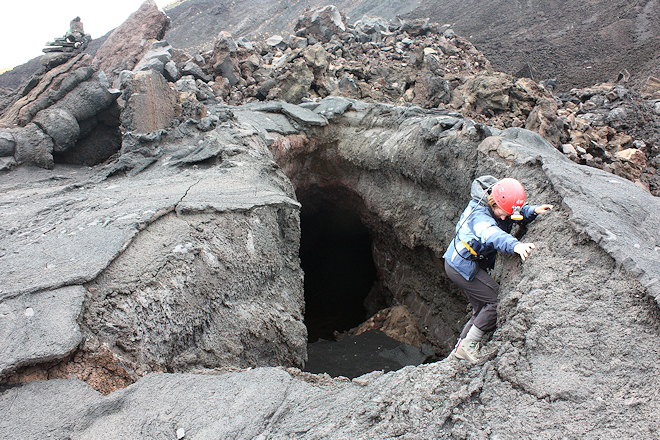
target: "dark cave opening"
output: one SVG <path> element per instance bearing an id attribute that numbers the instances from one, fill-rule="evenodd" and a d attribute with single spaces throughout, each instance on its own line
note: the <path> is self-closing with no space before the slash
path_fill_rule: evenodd
<path id="1" fill-rule="evenodd" d="M 373 322 L 360 326 L 383 309 L 387 316 L 391 307 L 406 304 L 402 302 L 397 303 L 392 294 L 380 278 L 382 270 L 389 270 L 378 266 L 374 256 L 374 246 L 386 246 L 392 243 L 392 238 L 374 214 L 369 211 L 360 197 L 346 188 L 336 187 L 319 187 L 313 185 L 297 192 L 297 197 L 302 205 L 300 220 L 301 229 L 300 258 L 304 274 L 305 324 L 308 331 L 307 360 L 303 371 L 353 378 L 375 371 L 388 371 L 397 370 L 407 365 L 417 365 L 425 361 L 434 349 L 414 339 L 404 340 L 400 338 L 410 330 L 411 321 L 397 321 L 395 325 L 402 325 L 397 331 L 391 326 L 388 334 Z"/>
<path id="2" fill-rule="evenodd" d="M 372 255 L 372 239 L 369 231 L 357 214 L 332 202 L 325 202 L 321 208 L 305 208 L 304 203 L 301 215 L 301 242 L 300 253 L 301 265 L 305 275 L 304 287 L 306 308 L 305 321 L 308 331 L 308 339 L 311 344 L 321 339 L 334 340 L 334 332 L 344 332 L 359 325 L 367 319 L 364 301 L 376 282 L 376 269 Z"/>

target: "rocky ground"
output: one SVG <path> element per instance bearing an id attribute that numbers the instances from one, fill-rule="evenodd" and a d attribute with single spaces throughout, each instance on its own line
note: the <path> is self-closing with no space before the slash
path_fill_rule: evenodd
<path id="1" fill-rule="evenodd" d="M 365 17 L 382 17 L 389 21 L 399 16 L 407 20 L 428 18 L 432 22 L 451 25 L 458 34 L 467 38 L 492 62 L 495 69 L 512 75 L 519 73 L 539 81 L 555 77 L 560 91 L 567 92 L 572 88 L 582 88 L 616 79 L 619 73 L 625 69 L 632 74 L 631 84 L 640 90 L 644 88 L 649 76 L 660 77 L 658 65 L 660 22 L 660 4 L 656 1 L 614 1 L 594 0 L 587 2 L 572 0 L 561 2 L 534 2 L 495 0 L 448 0 L 442 1 L 422 0 L 413 2 L 365 0 L 341 1 L 332 3 L 347 15 L 350 25 Z M 173 19 L 173 26 L 167 37 L 173 45 L 193 52 L 211 50 L 216 34 L 223 30 L 251 40 L 263 40 L 275 34 L 287 35 L 294 32 L 295 24 L 306 8 L 316 9 L 327 4 L 319 1 L 243 2 L 187 0 L 167 11 Z M 191 34 L 188 29 L 197 30 Z"/>
<path id="2" fill-rule="evenodd" d="M 330 7 L 307 11 L 294 26 L 297 36 L 248 42 L 220 32 L 212 48 L 195 56 L 162 40 L 171 20 L 148 1 L 98 49 L 96 59 L 82 52 L 34 77 L 35 86 L 12 98 L 0 121 L 1 291 L 0 400 L 2 437 L 46 438 L 657 438 L 659 313 L 657 137 L 658 100 L 627 88 L 625 79 L 560 94 L 552 85 L 496 72 L 483 54 L 450 27 L 423 20 L 365 20 L 350 26 L 340 10 Z M 435 362 L 388 373 L 374 372 L 351 380 L 301 372 L 307 359 L 303 280 L 299 257 L 301 205 L 313 211 L 335 204 L 352 213 L 369 232 L 376 278 L 364 304 L 374 317 L 350 333 L 380 328 L 391 337 L 436 352 Z M 464 296 L 443 274 L 441 258 L 467 200 L 471 179 L 483 174 L 515 177 L 525 185 L 530 203 L 553 203 L 557 209 L 517 233 L 538 246 L 527 262 L 502 255 L 493 273 L 502 286 L 497 331 L 487 336 L 483 359 L 472 365 L 445 358 L 468 315 Z"/>
<path id="3" fill-rule="evenodd" d="M 72 311 L 86 336 L 82 351 L 92 349 L 95 336 L 123 369 L 139 376 L 136 365 L 157 366 L 160 359 L 149 360 L 155 346 L 168 369 L 208 367 L 193 374 L 151 374 L 105 397 L 78 379 L 37 381 L 2 391 L 3 435 L 24 438 L 63 437 L 148 438 L 288 438 L 500 438 L 577 437 L 656 438 L 659 309 L 649 293 L 658 295 L 657 246 L 658 219 L 647 213 L 656 209 L 658 200 L 630 182 L 599 170 L 572 163 L 535 133 L 515 128 L 484 138 L 465 120 L 443 129 L 443 116 L 423 111 L 412 114 L 405 108 L 332 100 L 316 107 L 317 115 L 329 106 L 345 109 L 327 126 L 304 125 L 308 143 L 289 144 L 289 153 L 302 161 L 288 161 L 286 169 L 298 188 L 326 183 L 329 198 L 337 184 L 356 192 L 358 204 L 352 205 L 376 235 L 380 258 L 393 264 L 378 266 L 383 289 L 422 320 L 428 337 L 439 339 L 458 330 L 466 311 L 428 257 L 444 248 L 463 203 L 466 173 L 506 173 L 524 181 L 530 199 L 554 203 L 559 209 L 534 223 L 524 235 L 538 247 L 526 264 L 504 255 L 495 270 L 502 287 L 499 328 L 487 341 L 483 360 L 473 365 L 449 359 L 385 374 L 378 371 L 352 380 L 304 373 L 297 369 L 211 369 L 209 353 L 219 354 L 226 341 L 211 336 L 218 327 L 204 325 L 188 339 L 182 322 L 168 329 L 154 321 L 177 310 L 185 292 L 195 295 L 184 301 L 192 314 L 222 304 L 231 311 L 250 309 L 250 321 L 263 314 L 252 309 L 263 302 L 213 298 L 204 273 L 214 267 L 221 273 L 235 259 L 208 239 L 197 242 L 209 225 L 230 220 L 221 229 L 236 237 L 226 242 L 245 248 L 253 235 L 255 257 L 275 254 L 257 243 L 272 235 L 253 228 L 269 225 L 252 210 L 253 226 L 234 218 L 235 186 L 216 182 L 257 175 L 246 162 L 260 160 L 256 143 L 244 144 L 245 151 L 236 155 L 222 148 L 218 160 L 177 169 L 167 149 L 155 165 L 134 176 L 117 175 L 96 184 L 71 174 L 59 198 L 41 188 L 57 177 L 24 179 L 2 191 L 12 201 L 20 192 L 38 206 L 40 197 L 59 207 L 99 201 L 83 218 L 52 216 L 63 249 L 73 249 L 63 241 L 80 242 L 75 237 L 94 227 L 86 216 L 109 218 L 108 228 L 142 229 L 124 253 L 83 284 Z M 44 318 L 54 311 L 38 298 L 4 291 L 5 329 L 11 329 L 13 358 L 35 364 L 33 374 L 45 365 L 55 379 L 63 368 L 44 363 L 44 352 L 25 352 Z M 156 194 L 172 194 L 176 200 L 175 211 L 149 220 L 125 215 L 131 204 L 159 204 Z M 28 219 L 39 220 L 36 230 L 25 236 L 8 236 L 12 240 L 45 240 L 39 227 L 50 209 L 34 217 L 27 211 L 8 213 L 20 231 Z M 233 122 L 213 131 L 235 130 L 246 139 L 264 139 L 244 123 Z M 78 353 L 75 342 L 64 347 L 51 345 L 50 360 Z M 85 195 L 96 190 L 125 195 L 120 203 Z M 172 221 L 195 226 L 186 234 L 175 233 L 170 244 L 163 242 L 174 231 Z M 5 273 L 22 290 L 23 268 Z M 261 109 L 237 108 L 244 121 Z M 191 182 L 186 194 L 176 195 L 177 182 Z M 149 314 L 126 327 L 127 316 Z M 256 120 L 279 119 L 272 109 Z M 98 375 L 81 378 L 98 388 Z M 70 267 L 59 274 L 82 278 Z M 281 193 L 272 186 L 257 196 Z M 283 298 L 276 294 L 273 307 L 279 310 Z M 456 313 L 457 322 L 445 322 L 448 313 Z M 135 287 L 120 284 L 136 276 Z M 93 305 L 103 298 L 110 303 L 102 308 Z M 432 310 L 430 315 L 420 314 L 416 306 Z M 153 247 L 165 249 L 158 254 L 146 252 Z M 234 295 L 244 289 L 233 287 L 227 294 Z M 346 172 L 326 174 L 339 166 Z M 24 253 L 4 260 L 3 267 Z M 603 198 L 613 185 L 620 189 Z M 184 353 L 174 348 L 190 343 Z M 77 234 L 59 234 L 60 228 Z M 35 260 L 34 271 L 44 266 Z M 641 354 L 637 343 L 648 348 Z M 286 116 L 290 123 L 302 120 Z"/>
<path id="4" fill-rule="evenodd" d="M 212 49 L 194 57 L 167 44 L 160 44 L 144 55 L 143 65 L 137 66 L 139 55 L 120 49 L 128 46 L 136 31 L 127 28 L 109 38 L 122 44 L 112 42 L 101 48 L 95 65 L 115 79 L 123 68 L 156 69 L 177 85 L 177 92 L 196 93 L 192 102 L 211 98 L 234 105 L 265 100 L 283 100 L 294 103 L 333 95 L 350 97 L 369 102 L 379 102 L 456 110 L 480 122 L 500 128 L 523 127 L 539 132 L 572 160 L 616 174 L 638 183 L 655 195 L 659 195 L 658 158 L 660 139 L 660 82 L 642 95 L 629 86 L 630 74 L 623 74 L 615 81 L 559 94 L 556 82 L 546 81 L 540 85 L 531 80 L 494 72 L 491 62 L 467 39 L 458 35 L 449 27 L 424 20 L 388 22 L 382 19 L 367 19 L 350 26 L 342 11 L 326 8 L 319 16 L 303 15 L 294 27 L 297 36 L 249 42 L 221 31 Z M 16 113 L 27 97 L 4 111 L 2 121 L 6 123 L 23 123 Z M 159 40 L 171 24 L 156 20 L 148 33 L 150 39 Z M 187 101 L 184 111 L 201 112 L 203 106 Z M 145 12 L 145 19 L 149 22 L 151 12 Z"/>
<path id="5" fill-rule="evenodd" d="M 572 88 L 581 88 L 615 80 L 621 71 L 631 72 L 631 86 L 638 92 L 644 89 L 650 77 L 660 78 L 658 69 L 660 5 L 657 1 L 594 0 L 587 2 L 572 0 L 564 2 L 532 2 L 497 0 L 480 1 L 448 0 L 441 1 L 421 0 L 414 2 L 367 0 L 339 0 L 332 3 L 345 12 L 351 25 L 365 16 L 382 17 L 389 21 L 399 16 L 408 20 L 428 18 L 432 22 L 451 25 L 458 34 L 468 38 L 490 60 L 497 71 L 528 76 L 537 81 L 555 78 L 560 91 L 567 92 Z M 174 3 L 166 11 L 172 19 L 172 27 L 166 36 L 170 43 L 193 54 L 212 49 L 217 33 L 226 30 L 237 38 L 244 37 L 251 41 L 260 41 L 276 34 L 286 36 L 294 32 L 295 24 L 306 8 L 316 9 L 327 4 L 317 0 L 281 1 L 256 0 L 239 2 L 225 1 L 188 0 Z M 16 89 L 39 68 L 38 58 L 0 77 L 0 88 Z M 93 42 L 87 52 L 93 56 L 100 44 Z M 94 35 L 94 40 L 103 41 L 106 36 Z"/>

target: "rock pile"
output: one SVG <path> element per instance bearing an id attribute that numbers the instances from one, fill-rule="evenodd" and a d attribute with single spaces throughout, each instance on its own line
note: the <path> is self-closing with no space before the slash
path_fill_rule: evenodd
<path id="1" fill-rule="evenodd" d="M 205 117 L 204 100 L 237 105 L 260 101 L 279 100 L 295 103 L 332 96 L 341 96 L 372 102 L 455 110 L 478 121 L 500 128 L 521 127 L 536 131 L 554 144 L 556 148 L 576 162 L 602 169 L 634 181 L 656 195 L 660 194 L 657 154 L 660 142 L 656 128 L 660 122 L 657 100 L 643 100 L 621 84 L 603 84 L 582 90 L 574 90 L 566 96 L 553 96 L 551 82 L 540 85 L 527 78 L 516 78 L 492 71 L 489 61 L 466 39 L 456 35 L 448 25 L 440 25 L 423 20 L 387 22 L 379 18 L 364 18 L 350 26 L 344 15 L 333 6 L 306 11 L 295 26 L 295 34 L 284 37 L 276 35 L 263 42 L 248 42 L 243 39 L 234 40 L 228 32 L 220 32 L 213 50 L 192 57 L 163 42 L 155 42 L 131 73 L 123 72 L 124 77 L 133 76 L 135 71 L 150 70 L 158 72 L 175 85 L 181 110 L 176 115 L 198 119 Z M 649 122 L 647 128 L 638 123 L 639 119 Z"/>
<path id="2" fill-rule="evenodd" d="M 579 163 L 602 169 L 634 181 L 655 195 L 660 195 L 660 181 L 658 169 L 660 102 L 650 94 L 644 99 L 625 87 L 625 74 L 622 81 L 573 91 L 563 96 L 553 96 L 552 80 L 539 84 L 527 78 L 516 78 L 492 71 L 489 61 L 466 39 L 456 35 L 449 26 L 422 20 L 384 19 L 366 17 L 351 25 L 334 5 L 304 12 L 295 27 L 295 34 L 283 37 L 276 34 L 265 41 L 249 42 L 242 38 L 236 40 L 227 32 L 219 32 L 213 50 L 192 56 L 162 40 L 170 24 L 169 18 L 151 1 L 146 1 L 102 46 L 91 65 L 106 73 L 114 88 L 122 91 L 119 106 L 124 131 L 148 132 L 164 128 L 178 118 L 200 120 L 207 116 L 205 101 L 236 105 L 275 100 L 297 103 L 335 96 L 407 106 L 455 110 L 475 120 L 501 129 L 521 127 L 538 132 L 569 158 Z"/>
<path id="3" fill-rule="evenodd" d="M 571 90 L 568 94 L 560 96 L 561 104 L 557 113 L 564 123 L 568 133 L 568 141 L 561 146 L 563 152 L 574 161 L 619 175 L 637 183 L 655 195 L 660 195 L 660 156 L 660 100 L 645 100 L 622 84 L 612 83 L 605 83 L 588 88 Z"/>
<path id="4" fill-rule="evenodd" d="M 51 42 L 47 42 L 45 47 L 41 50 L 46 54 L 41 60 L 41 63 L 49 69 L 63 63 L 77 54 L 83 52 L 92 39 L 89 34 L 85 34 L 83 24 L 79 16 L 70 21 L 70 27 L 63 37 L 56 38 Z"/>

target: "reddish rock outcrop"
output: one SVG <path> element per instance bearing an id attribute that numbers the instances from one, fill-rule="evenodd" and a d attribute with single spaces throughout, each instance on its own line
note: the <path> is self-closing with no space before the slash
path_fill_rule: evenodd
<path id="1" fill-rule="evenodd" d="M 111 79 L 115 77 L 123 70 L 132 70 L 143 56 L 149 49 L 154 41 L 162 40 L 170 25 L 170 19 L 165 13 L 161 11 L 153 0 L 146 0 L 124 23 L 113 31 L 97 52 L 93 62 L 94 67 L 104 71 Z"/>
<path id="2" fill-rule="evenodd" d="M 126 130 L 138 133 L 146 133 L 167 127 L 170 123 L 180 112 L 177 102 L 177 92 L 170 85 L 161 74 L 151 71 L 138 72 L 129 82 L 124 92 L 125 102 L 121 116 L 122 125 Z"/>

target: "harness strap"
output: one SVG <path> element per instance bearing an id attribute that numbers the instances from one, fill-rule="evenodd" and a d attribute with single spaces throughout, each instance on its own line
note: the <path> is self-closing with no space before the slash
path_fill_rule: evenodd
<path id="1" fill-rule="evenodd" d="M 468 244 L 459 238 L 459 239 L 461 242 L 466 248 L 473 256 L 478 256 L 478 253 Z"/>

